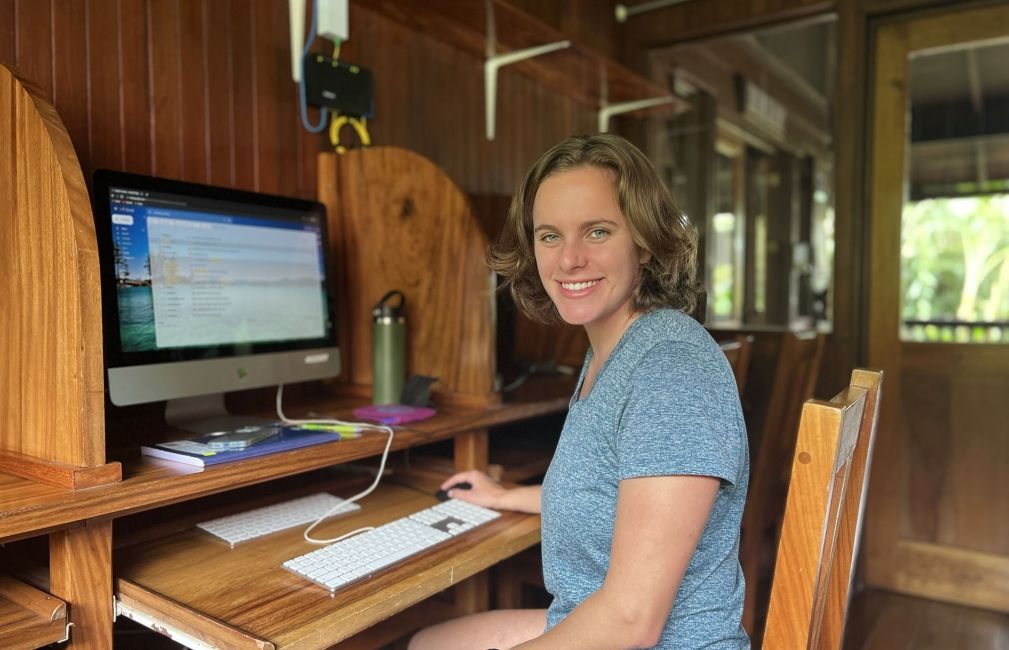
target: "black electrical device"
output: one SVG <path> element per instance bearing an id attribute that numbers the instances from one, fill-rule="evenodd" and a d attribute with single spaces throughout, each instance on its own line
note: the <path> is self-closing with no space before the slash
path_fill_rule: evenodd
<path id="1" fill-rule="evenodd" d="M 365 68 L 336 59 L 319 54 L 308 54 L 303 61 L 303 70 L 306 100 L 309 105 L 329 108 L 341 115 L 370 118 L 374 115 L 373 79 L 371 72 Z"/>

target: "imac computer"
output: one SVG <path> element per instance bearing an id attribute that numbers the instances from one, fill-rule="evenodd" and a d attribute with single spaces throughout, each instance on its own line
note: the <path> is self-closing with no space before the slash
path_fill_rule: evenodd
<path id="1" fill-rule="evenodd" d="M 101 170 L 94 173 L 94 212 L 100 259 L 107 389 L 111 403 L 120 406 L 167 400 L 166 418 L 174 427 L 204 433 L 256 423 L 249 418 L 228 417 L 222 396 L 228 391 L 334 377 L 341 371 L 334 312 L 332 262 L 329 258 L 326 210 L 320 203 Z"/>

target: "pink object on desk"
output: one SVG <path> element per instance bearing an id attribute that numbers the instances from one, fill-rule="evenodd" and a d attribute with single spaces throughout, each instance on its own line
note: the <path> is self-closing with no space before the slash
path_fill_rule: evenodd
<path id="1" fill-rule="evenodd" d="M 412 406 L 400 404 L 381 404 L 356 408 L 353 412 L 354 416 L 360 419 L 373 421 L 383 424 L 400 424 L 427 419 L 435 415 L 436 411 L 432 408 Z"/>

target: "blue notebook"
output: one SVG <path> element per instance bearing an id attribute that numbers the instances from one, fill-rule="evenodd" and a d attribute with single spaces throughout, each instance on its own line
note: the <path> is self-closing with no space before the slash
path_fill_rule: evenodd
<path id="1" fill-rule="evenodd" d="M 276 435 L 242 449 L 228 450 L 211 449 L 204 441 L 207 437 L 161 443 L 151 446 L 141 446 L 142 455 L 164 459 L 201 467 L 237 460 L 246 459 L 328 442 L 341 441 L 341 434 L 337 432 L 293 428 L 284 428 Z"/>

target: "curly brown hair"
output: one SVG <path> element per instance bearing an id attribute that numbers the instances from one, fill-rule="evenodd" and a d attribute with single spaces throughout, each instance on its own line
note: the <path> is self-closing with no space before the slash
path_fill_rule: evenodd
<path id="1" fill-rule="evenodd" d="M 513 198 L 504 229 L 488 255 L 488 265 L 503 278 L 502 288 L 508 287 L 517 306 L 528 318 L 545 323 L 555 323 L 561 320 L 538 275 L 534 251 L 532 207 L 540 185 L 551 175 L 587 166 L 594 166 L 611 171 L 618 203 L 634 242 L 640 250 L 649 253 L 640 268 L 631 306 L 635 312 L 646 313 L 662 307 L 671 307 L 691 314 L 697 305 L 701 287 L 696 281 L 697 234 L 694 228 L 679 209 L 648 158 L 626 139 L 610 134 L 571 136 L 549 149 L 534 163 Z"/>

